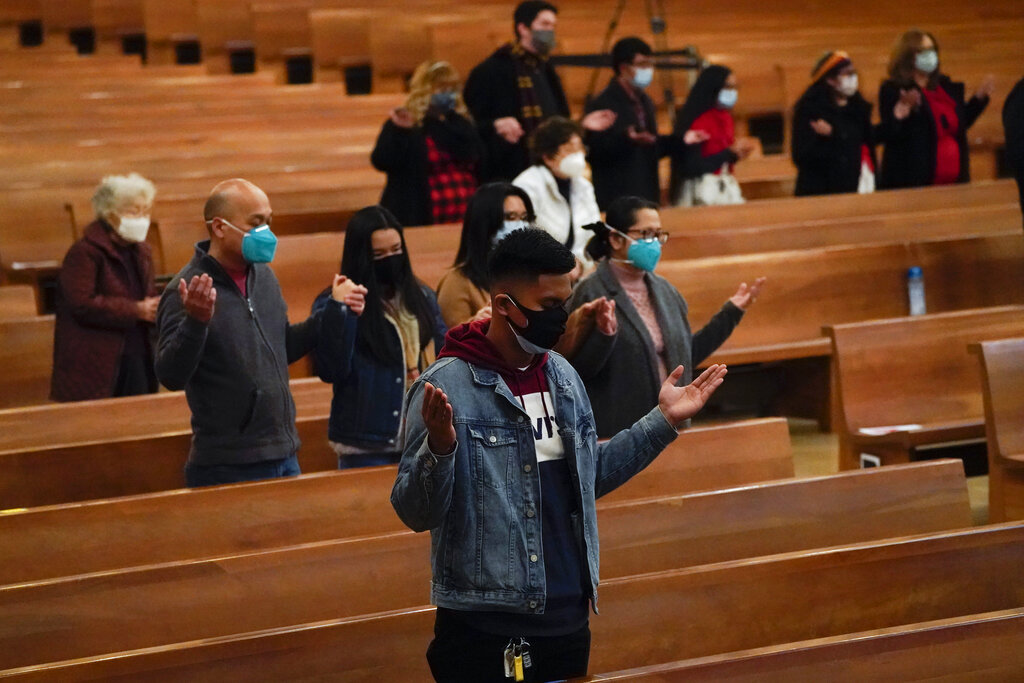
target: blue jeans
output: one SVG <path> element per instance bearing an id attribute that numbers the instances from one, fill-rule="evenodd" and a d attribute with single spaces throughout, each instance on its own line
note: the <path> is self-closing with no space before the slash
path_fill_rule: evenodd
<path id="1" fill-rule="evenodd" d="M 398 464 L 402 454 L 398 452 L 377 452 L 375 453 L 357 453 L 340 455 L 338 459 L 338 469 L 344 469 Z"/>
<path id="2" fill-rule="evenodd" d="M 232 465 L 200 465 L 190 462 L 186 463 L 185 470 L 186 485 L 190 488 L 242 482 L 299 475 L 301 473 L 296 454 L 282 459 L 262 461 L 252 463 Z"/>

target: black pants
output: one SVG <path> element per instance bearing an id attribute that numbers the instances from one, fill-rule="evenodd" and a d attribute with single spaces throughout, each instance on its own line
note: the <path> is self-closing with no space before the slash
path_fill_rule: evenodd
<path id="1" fill-rule="evenodd" d="M 435 636 L 427 650 L 427 660 L 435 680 L 441 683 L 508 683 L 513 680 L 504 676 L 504 651 L 511 638 L 478 631 L 456 618 L 446 615 L 441 609 L 435 622 Z M 589 659 L 591 635 L 588 624 L 576 632 L 562 636 L 544 637 L 526 637 L 533 666 L 525 670 L 526 681 L 536 682 L 560 680 L 586 675 Z"/>

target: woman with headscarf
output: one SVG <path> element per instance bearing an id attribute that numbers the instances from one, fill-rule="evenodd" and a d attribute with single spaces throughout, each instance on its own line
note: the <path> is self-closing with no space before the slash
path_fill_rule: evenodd
<path id="1" fill-rule="evenodd" d="M 994 79 L 988 76 L 968 101 L 964 83 L 955 81 L 940 71 L 939 46 L 932 34 L 915 28 L 904 33 L 896 43 L 889 62 L 889 79 L 882 83 L 879 93 L 881 124 L 885 139 L 879 186 L 886 189 L 927 186 L 970 182 L 969 155 L 966 132 L 986 108 L 994 88 Z M 912 110 L 904 120 L 895 120 L 894 107 L 900 99 L 912 105 Z"/>
<path id="2" fill-rule="evenodd" d="M 702 70 L 681 108 L 676 112 L 675 134 L 679 137 L 685 136 L 688 131 L 695 131 L 706 139 L 699 145 L 688 145 L 684 153 L 672 161 L 672 198 L 674 203 L 684 205 L 706 203 L 711 198 L 694 196 L 694 188 L 686 184 L 687 180 L 697 180 L 707 175 L 731 175 L 736 162 L 747 158 L 756 146 L 748 139 L 737 140 L 732 112 L 738 96 L 736 75 L 726 67 L 713 64 Z"/>
<path id="3" fill-rule="evenodd" d="M 848 54 L 842 51 L 829 51 L 819 59 L 812 70 L 812 83 L 795 104 L 793 120 L 791 157 L 798 170 L 795 193 L 799 196 L 857 192 L 866 193 L 874 191 L 877 163 L 874 147 L 879 141 L 880 132 L 871 123 L 871 104 L 864 99 L 859 90 L 858 74 Z M 904 120 L 910 112 L 909 104 L 898 100 L 893 108 L 894 120 Z"/>
<path id="4" fill-rule="evenodd" d="M 371 162 L 376 169 L 387 174 L 387 181 L 380 203 L 390 210 L 404 226 L 460 223 L 465 212 L 466 204 L 478 184 L 478 169 L 484 148 L 460 94 L 458 73 L 449 63 L 441 61 L 421 63 L 410 80 L 410 92 L 404 107 L 394 109 L 382 128 L 371 156 Z"/>

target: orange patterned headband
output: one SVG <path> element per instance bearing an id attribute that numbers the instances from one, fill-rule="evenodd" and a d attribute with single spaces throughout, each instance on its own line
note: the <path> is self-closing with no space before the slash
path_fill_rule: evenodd
<path id="1" fill-rule="evenodd" d="M 835 51 L 829 55 L 815 71 L 812 75 L 812 80 L 816 82 L 841 62 L 850 60 L 848 53 L 841 51 Z"/>

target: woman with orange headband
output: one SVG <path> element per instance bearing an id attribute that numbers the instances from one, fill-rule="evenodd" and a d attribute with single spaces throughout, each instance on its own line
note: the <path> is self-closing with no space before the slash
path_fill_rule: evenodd
<path id="1" fill-rule="evenodd" d="M 871 123 L 871 104 L 860 95 L 857 72 L 848 54 L 842 51 L 834 51 L 823 54 L 812 71 L 812 83 L 794 106 L 791 156 L 798 169 L 795 194 L 799 196 L 854 192 L 868 193 L 874 190 L 877 164 L 874 147 L 880 140 L 880 132 Z M 910 112 L 910 104 L 898 100 L 893 111 L 894 118 L 902 121 Z"/>

